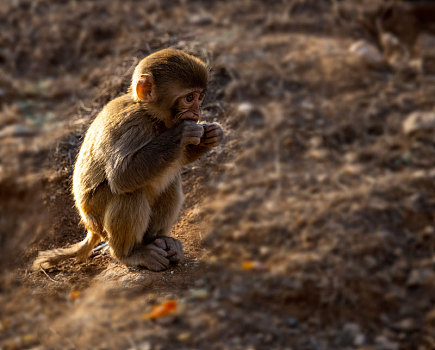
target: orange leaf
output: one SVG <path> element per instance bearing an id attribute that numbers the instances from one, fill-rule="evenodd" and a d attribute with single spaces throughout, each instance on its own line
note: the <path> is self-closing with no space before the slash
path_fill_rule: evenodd
<path id="1" fill-rule="evenodd" d="M 157 306 L 154 306 L 152 311 L 150 313 L 143 315 L 143 318 L 147 320 L 151 320 L 162 317 L 167 316 L 172 314 L 176 311 L 177 307 L 177 301 L 175 300 L 168 300 Z"/>
<path id="2" fill-rule="evenodd" d="M 264 265 L 260 262 L 256 261 L 243 261 L 241 266 L 243 270 L 251 270 L 253 269 L 260 270 L 264 269 Z"/>
<path id="3" fill-rule="evenodd" d="M 71 292 L 69 296 L 70 300 L 74 300 L 78 298 L 79 296 L 80 298 L 81 292 L 79 291 L 75 291 Z"/>

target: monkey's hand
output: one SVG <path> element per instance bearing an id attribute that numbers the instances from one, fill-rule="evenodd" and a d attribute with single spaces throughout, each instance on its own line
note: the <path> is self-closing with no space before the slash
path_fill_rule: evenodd
<path id="1" fill-rule="evenodd" d="M 183 147 L 187 146 L 188 145 L 197 145 L 199 144 L 204 132 L 204 129 L 202 125 L 199 125 L 195 122 L 191 120 L 183 120 L 180 125 L 181 137 L 181 142 Z"/>
<path id="2" fill-rule="evenodd" d="M 184 255 L 181 242 L 178 240 L 171 237 L 161 236 L 160 235 L 153 243 L 157 246 L 165 251 L 166 251 L 167 255 L 166 258 L 170 260 L 169 261 L 174 263 L 178 263 L 182 261 L 184 257 Z"/>
<path id="3" fill-rule="evenodd" d="M 216 123 L 210 124 L 198 124 L 203 130 L 203 134 L 198 144 L 189 144 L 185 149 L 184 155 L 183 164 L 188 164 L 194 161 L 204 154 L 208 152 L 211 148 L 216 147 L 222 142 L 223 136 L 223 132 L 221 127 Z"/>
<path id="4" fill-rule="evenodd" d="M 211 123 L 213 124 L 202 124 L 204 130 L 204 134 L 202 136 L 200 140 L 199 146 L 210 147 L 216 147 L 222 142 L 223 138 L 223 131 L 221 127 L 216 123 Z"/>

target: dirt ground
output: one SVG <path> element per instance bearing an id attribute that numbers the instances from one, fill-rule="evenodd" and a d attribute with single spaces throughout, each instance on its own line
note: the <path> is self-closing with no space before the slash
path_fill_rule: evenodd
<path id="1" fill-rule="evenodd" d="M 225 1 L 151 1 L 8 0 L 0 2 L 0 349 L 303 349 L 418 350 L 435 349 L 435 120 L 411 132 L 404 130 L 404 123 L 412 112 L 434 112 L 435 80 L 435 36 L 429 20 L 433 2 L 396 2 L 391 9 L 380 8 L 382 1 L 259 0 Z M 85 237 L 70 193 L 74 161 L 88 125 L 105 103 L 126 91 L 134 65 L 147 54 L 166 47 L 182 48 L 200 57 L 212 66 L 213 77 L 203 108 L 203 120 L 220 122 L 226 132 L 225 143 L 182 171 L 186 202 L 172 234 L 183 242 L 187 261 L 162 273 L 124 267 L 100 249 L 85 264 L 68 261 L 53 270 L 31 272 L 29 268 L 38 251 L 70 245 Z M 151 321 L 146 316 L 155 306 L 169 300 L 177 301 L 175 313 Z M 349 49 L 360 40 L 360 49 Z"/>

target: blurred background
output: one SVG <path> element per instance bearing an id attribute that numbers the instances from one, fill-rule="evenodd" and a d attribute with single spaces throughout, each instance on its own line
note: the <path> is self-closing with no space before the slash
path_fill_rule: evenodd
<path id="1" fill-rule="evenodd" d="M 0 2 L 0 349 L 358 349 L 363 350 L 435 349 L 435 1 L 242 0 L 238 1 L 154 1 L 4 0 Z M 180 48 L 199 56 L 212 67 L 212 79 L 203 108 L 203 120 L 220 122 L 226 134 L 225 143 L 182 171 L 186 203 L 172 234 L 184 243 L 187 261 L 162 273 L 125 268 L 100 250 L 85 265 L 68 261 L 53 270 L 29 272 L 29 266 L 39 250 L 61 247 L 81 240 L 85 235 L 70 192 L 73 164 L 87 127 L 105 103 L 126 91 L 134 66 L 146 55 L 166 47 Z M 153 307 L 170 300 L 175 300 L 175 310 L 150 318 Z"/>

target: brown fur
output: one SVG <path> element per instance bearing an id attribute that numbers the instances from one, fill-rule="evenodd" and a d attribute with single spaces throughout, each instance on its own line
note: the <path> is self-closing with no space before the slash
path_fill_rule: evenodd
<path id="1" fill-rule="evenodd" d="M 134 72 L 132 86 L 128 93 L 109 102 L 98 115 L 87 132 L 76 162 L 73 179 L 73 190 L 75 201 L 88 235 L 84 241 L 65 249 L 61 249 L 40 253 L 33 266 L 35 268 L 52 266 L 71 257 L 86 257 L 98 241 L 107 239 L 113 256 L 128 265 L 141 265 L 154 270 L 160 270 L 166 267 L 166 261 L 156 254 L 167 254 L 155 247 L 166 244 L 156 240 L 156 246 L 149 246 L 158 237 L 164 236 L 168 247 L 176 245 L 181 249 L 181 244 L 167 238 L 180 210 L 183 200 L 180 172 L 182 166 L 195 160 L 217 144 L 211 146 L 202 141 L 199 145 L 189 144 L 187 134 L 197 133 L 199 126 L 191 121 L 176 120 L 172 108 L 174 104 L 169 102 L 178 92 L 188 88 L 206 89 L 208 70 L 204 63 L 196 58 L 178 50 L 167 49 L 158 52 L 141 61 Z M 148 103 L 141 101 L 134 92 L 137 84 L 144 73 L 153 75 L 158 101 Z"/>

